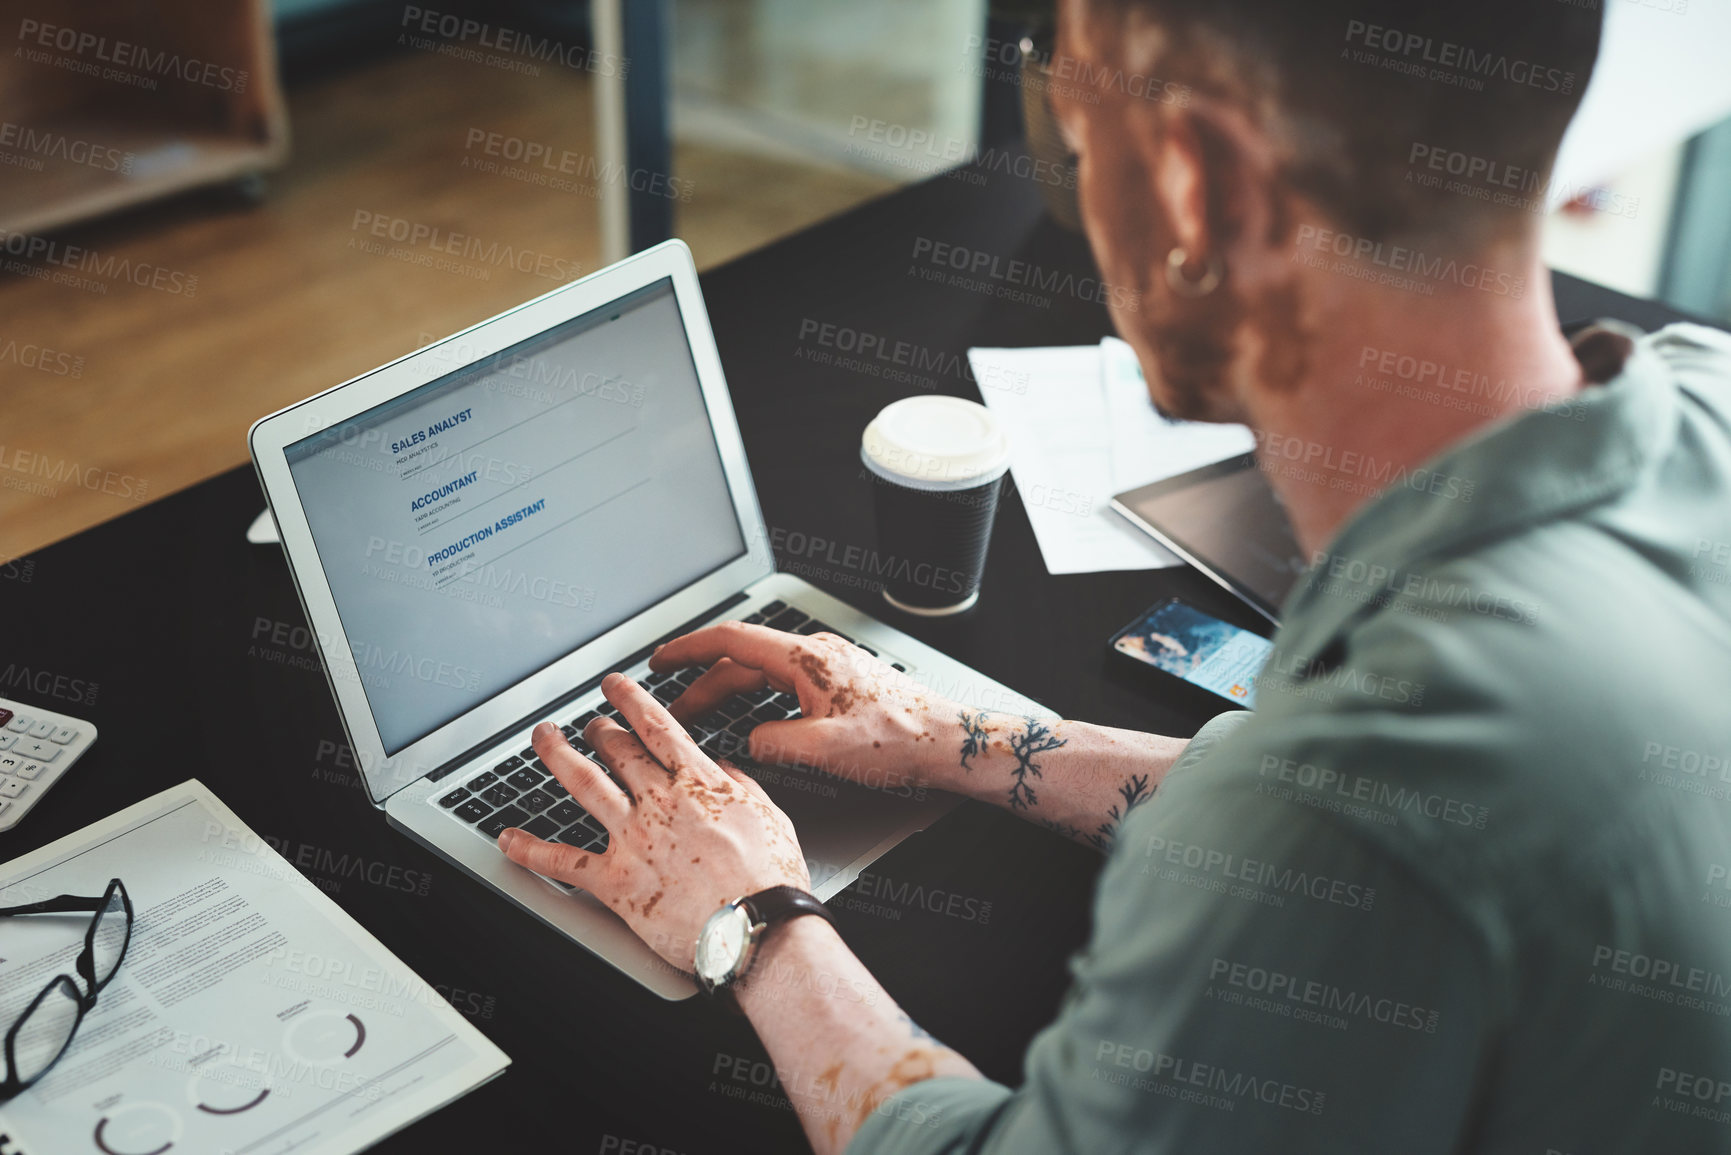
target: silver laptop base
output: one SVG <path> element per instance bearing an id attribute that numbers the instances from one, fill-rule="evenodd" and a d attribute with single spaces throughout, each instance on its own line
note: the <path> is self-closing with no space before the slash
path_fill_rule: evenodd
<path id="1" fill-rule="evenodd" d="M 436 782 L 426 778 L 392 796 L 385 809 L 390 822 L 664 999 L 684 999 L 697 991 L 687 974 L 670 967 L 621 920 L 590 896 L 550 881 L 509 862 L 490 839 L 437 803 L 442 795 L 521 750 L 527 739 L 519 734 Z M 892 767 L 884 767 L 882 787 L 872 790 L 799 768 L 748 768 L 795 823 L 818 897 L 827 900 L 854 882 L 862 870 L 908 836 L 931 825 L 958 803 L 954 795 L 916 790 L 899 780 Z M 894 628 L 865 615 L 796 577 L 778 573 L 751 585 L 745 601 L 717 617 L 716 621 L 747 617 L 760 606 L 778 599 L 877 651 L 884 660 L 906 665 L 909 675 L 954 701 L 987 709 L 1047 716 L 1051 712 Z M 596 691 L 561 707 L 552 720 L 565 724 L 593 707 L 601 695 Z M 625 671 L 638 677 L 642 667 Z"/>

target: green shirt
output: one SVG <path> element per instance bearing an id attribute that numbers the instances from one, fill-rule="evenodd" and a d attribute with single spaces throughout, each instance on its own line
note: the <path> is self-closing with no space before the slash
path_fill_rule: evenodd
<path id="1" fill-rule="evenodd" d="M 1127 817 L 1096 892 L 1092 941 L 1073 960 L 1074 983 L 1058 1018 L 1029 1047 L 1021 1089 L 949 1077 L 911 1085 L 886 1102 L 858 1133 L 850 1153 L 1116 1153 L 1682 1153 L 1731 1151 L 1731 336 L 1677 325 L 1639 341 L 1613 381 L 1490 426 L 1411 474 L 1379 478 L 1387 487 L 1356 513 L 1290 596 L 1252 715 L 1230 714 L 1205 725 L 1153 799 Z"/>

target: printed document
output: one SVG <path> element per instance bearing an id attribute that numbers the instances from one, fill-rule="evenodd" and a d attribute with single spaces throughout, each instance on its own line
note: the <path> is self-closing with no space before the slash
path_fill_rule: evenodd
<path id="1" fill-rule="evenodd" d="M 247 827 L 202 784 L 193 779 L 0 868 L 0 906 L 13 907 L 64 895 L 101 897 L 111 878 L 120 878 L 132 902 L 135 917 L 127 954 L 57 1064 L 37 1084 L 0 1108 L 7 1155 L 159 1155 L 225 1152 L 240 1155 L 339 1155 L 363 1149 L 499 1074 L 510 1060 L 431 988 Z M 6 1028 L 46 984 L 63 972 L 82 984 L 75 969 L 90 915 L 52 914 L 0 918 L 0 1013 Z"/>
<path id="2" fill-rule="evenodd" d="M 1113 336 L 1092 347 L 970 348 L 970 364 L 986 405 L 1004 424 L 1011 442 L 1011 471 L 1050 574 L 1162 568 L 1181 564 L 1178 558 L 1110 507 L 1113 495 L 1249 451 L 1255 443 L 1247 427 L 1168 420 L 1153 407 L 1131 348 Z"/>

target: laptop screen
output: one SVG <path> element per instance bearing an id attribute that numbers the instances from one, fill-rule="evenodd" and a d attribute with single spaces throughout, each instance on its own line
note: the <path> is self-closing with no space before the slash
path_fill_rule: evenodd
<path id="1" fill-rule="evenodd" d="M 391 756 L 490 698 L 746 552 L 671 280 L 666 278 L 287 447 L 287 460 L 385 752 Z"/>

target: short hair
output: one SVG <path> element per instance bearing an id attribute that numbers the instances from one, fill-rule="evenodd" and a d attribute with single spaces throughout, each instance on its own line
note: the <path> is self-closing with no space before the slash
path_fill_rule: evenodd
<path id="1" fill-rule="evenodd" d="M 1162 78 L 1210 95 L 1239 97 L 1266 113 L 1263 126 L 1291 149 L 1286 181 L 1351 232 L 1370 240 L 1443 236 L 1470 243 L 1523 232 L 1543 213 L 1558 146 L 1592 73 L 1601 38 L 1603 0 L 1294 0 L 1085 0 L 1089 15 L 1113 14 L 1155 26 L 1163 34 Z"/>

